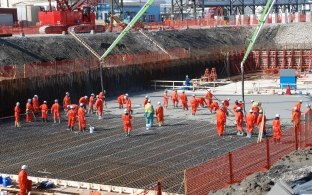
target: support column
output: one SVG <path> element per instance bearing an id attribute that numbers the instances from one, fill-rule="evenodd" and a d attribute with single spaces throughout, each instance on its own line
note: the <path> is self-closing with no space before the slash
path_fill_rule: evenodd
<path id="1" fill-rule="evenodd" d="M 294 21 L 295 23 L 299 23 L 300 21 L 300 15 L 297 11 L 295 14 L 295 20 Z"/>
<path id="2" fill-rule="evenodd" d="M 274 14 L 272 14 L 272 24 L 276 24 L 277 22 L 277 16 L 274 12 Z"/>
<path id="3" fill-rule="evenodd" d="M 312 14 L 311 12 L 307 12 L 305 13 L 306 15 L 306 22 L 311 22 Z"/>
<path id="4" fill-rule="evenodd" d="M 282 23 L 288 23 L 288 13 L 282 13 L 281 17 L 282 15 Z"/>
<path id="5" fill-rule="evenodd" d="M 237 26 L 241 25 L 240 19 L 240 15 L 236 15 L 235 18 L 236 24 Z"/>
<path id="6" fill-rule="evenodd" d="M 252 14 L 251 16 L 250 14 L 250 25 L 256 25 L 257 23 L 257 17 L 256 16 Z"/>

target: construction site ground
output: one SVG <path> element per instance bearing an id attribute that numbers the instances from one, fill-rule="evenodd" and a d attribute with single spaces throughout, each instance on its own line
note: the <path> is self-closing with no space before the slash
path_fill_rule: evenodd
<path id="1" fill-rule="evenodd" d="M 228 119 L 224 137 L 217 137 L 215 126 L 215 114 L 211 114 L 208 108 L 199 108 L 196 116 L 192 116 L 190 111 L 184 111 L 180 109 L 174 109 L 170 101 L 169 107 L 165 112 L 165 126 L 159 127 L 155 124 L 151 130 L 146 130 L 142 104 L 145 96 L 148 95 L 155 107 L 158 101 L 162 101 L 163 90 L 157 90 L 133 94 L 129 94 L 133 105 L 133 130 L 130 137 L 126 137 L 122 129 L 121 115 L 124 109 L 118 109 L 116 99 L 107 100 L 104 117 L 101 121 L 94 115 L 87 115 L 87 123 L 95 127 L 95 131 L 92 135 L 88 132 L 82 133 L 68 131 L 64 113 L 61 124 L 53 124 L 51 120 L 47 123 L 42 123 L 38 116 L 36 122 L 26 124 L 22 123 L 22 128 L 14 128 L 12 119 L 2 120 L 0 125 L 2 146 L 0 158 L 0 173 L 17 174 L 21 165 L 25 164 L 29 166 L 29 176 L 53 178 L 86 182 L 143 189 L 148 189 L 155 185 L 157 181 L 161 181 L 165 191 L 182 194 L 184 190 L 183 181 L 183 170 L 205 162 L 215 157 L 244 146 L 257 140 L 257 134 L 250 139 L 236 135 L 234 120 L 232 113 Z M 261 101 L 268 119 L 268 134 L 271 135 L 271 120 L 276 113 L 280 114 L 284 129 L 290 126 L 291 107 L 302 98 L 304 104 L 311 101 L 310 96 L 298 95 L 285 96 L 276 94 L 272 95 L 265 94 L 245 95 L 246 109 L 250 108 L 250 99 Z M 238 91 L 231 85 L 213 89 L 217 99 L 222 100 L 230 96 L 232 108 L 235 99 L 242 99 Z M 193 93 L 197 96 L 204 96 L 206 90 L 186 91 L 189 99 Z M 247 89 L 253 87 L 255 81 L 249 81 L 245 83 Z M 274 80 L 262 81 L 270 86 Z M 239 83 L 234 83 L 239 90 Z"/>

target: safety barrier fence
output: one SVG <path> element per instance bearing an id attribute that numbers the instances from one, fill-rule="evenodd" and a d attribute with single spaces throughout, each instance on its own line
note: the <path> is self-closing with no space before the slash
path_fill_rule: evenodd
<path id="1" fill-rule="evenodd" d="M 299 148 L 301 148 L 312 145 L 312 127 L 311 118 L 312 114 L 305 114 L 306 122 L 301 126 L 301 130 L 295 133 L 294 128 L 290 128 L 282 132 L 281 143 L 275 143 L 272 138 L 265 138 L 262 142 L 249 144 L 239 149 L 233 151 L 225 155 L 218 157 L 196 167 L 185 170 L 185 194 L 190 195 L 197 195 L 208 194 L 209 191 L 214 191 L 225 187 L 231 184 L 241 181 L 249 175 L 261 171 L 269 169 L 272 165 L 284 156 L 294 151 Z"/>
<path id="2" fill-rule="evenodd" d="M 10 65 L 0 66 L 0 79 L 24 78 L 45 76 L 63 74 L 73 72 L 86 71 L 98 68 L 99 66 L 99 61 L 94 58 L 89 58 L 85 59 L 67 60 L 57 61 L 41 62 L 28 64 L 24 64 L 23 66 L 14 65 Z M 111 55 L 106 58 L 104 62 L 104 67 L 111 67 L 131 65 L 137 65 L 149 63 L 153 63 L 157 62 L 188 58 L 189 54 L 188 50 L 181 48 L 174 49 L 168 50 L 168 54 L 164 54 L 164 53 L 160 51 L 154 52 L 144 52 L 129 54 L 117 54 Z"/>

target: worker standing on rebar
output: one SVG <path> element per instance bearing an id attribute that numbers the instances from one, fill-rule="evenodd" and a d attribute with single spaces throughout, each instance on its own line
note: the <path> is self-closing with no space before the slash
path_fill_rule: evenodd
<path id="1" fill-rule="evenodd" d="M 281 128 L 280 115 L 278 114 L 276 114 L 274 120 L 272 122 L 273 134 L 273 138 L 275 143 L 279 143 L 281 139 Z"/>
<path id="2" fill-rule="evenodd" d="M 102 119 L 103 113 L 103 102 L 102 98 L 99 98 L 97 94 L 96 99 L 95 106 L 97 111 L 98 119 Z"/>
<path id="3" fill-rule="evenodd" d="M 68 111 L 67 106 L 71 104 L 71 101 L 69 92 L 66 92 L 65 97 L 63 99 L 63 105 L 64 111 L 68 112 L 66 111 Z"/>
<path id="4" fill-rule="evenodd" d="M 124 130 L 126 134 L 127 137 L 131 136 L 130 135 L 131 129 L 132 131 L 132 126 L 131 121 L 132 117 L 130 113 L 129 113 L 127 109 L 124 109 L 124 113 L 122 114 L 122 118 Z"/>
<path id="5" fill-rule="evenodd" d="M 251 109 L 247 115 L 246 113 L 246 120 L 245 118 L 246 124 L 247 136 L 245 137 L 250 138 L 251 138 L 252 132 L 253 132 L 254 124 L 254 117 L 253 112 Z"/>
<path id="6" fill-rule="evenodd" d="M 125 105 L 128 110 L 129 113 L 132 114 L 132 103 L 130 98 L 128 94 L 125 94 L 124 98 L 125 96 Z"/>
<path id="7" fill-rule="evenodd" d="M 226 108 L 228 108 L 230 104 L 230 98 L 226 98 L 228 99 L 223 100 L 223 103 Z"/>
<path id="8" fill-rule="evenodd" d="M 85 110 L 89 102 L 88 97 L 88 96 L 84 96 L 80 98 L 79 101 L 79 106 L 82 102 L 83 106 Z"/>
<path id="9" fill-rule="evenodd" d="M 151 100 L 149 99 L 147 104 L 145 106 L 144 114 L 146 121 L 146 130 L 148 130 L 152 127 L 152 123 L 153 113 L 154 113 L 153 108 L 151 104 Z"/>
<path id="10" fill-rule="evenodd" d="M 181 93 L 180 98 L 183 111 L 184 110 L 188 110 L 188 99 L 185 93 L 185 91 L 182 91 L 182 95 Z"/>
<path id="11" fill-rule="evenodd" d="M 21 103 L 17 102 L 15 107 L 14 110 L 15 123 L 15 127 L 20 127 L 20 114 L 21 110 L 19 106 L 21 105 L 19 104 Z"/>
<path id="12" fill-rule="evenodd" d="M 198 106 L 205 107 L 206 103 L 205 98 L 203 97 L 196 97 L 196 98 L 198 105 Z"/>
<path id="13" fill-rule="evenodd" d="M 171 97 L 174 108 L 178 108 L 178 103 L 179 103 L 177 90 L 173 90 L 172 92 L 172 96 Z"/>
<path id="14" fill-rule="evenodd" d="M 117 100 L 119 109 L 122 109 L 123 108 L 123 104 L 125 104 L 125 97 L 124 99 L 125 94 L 120 94 L 122 95 L 118 96 Z"/>
<path id="15" fill-rule="evenodd" d="M 157 103 L 158 107 L 156 109 L 156 113 L 158 125 L 161 126 L 164 124 L 164 111 L 163 107 L 160 102 Z"/>
<path id="16" fill-rule="evenodd" d="M 198 105 L 198 102 L 195 96 L 195 94 L 193 94 L 191 99 L 190 100 L 191 110 L 192 108 L 191 112 L 192 110 L 192 115 L 194 116 L 196 114 Z"/>
<path id="17" fill-rule="evenodd" d="M 241 107 L 237 107 L 235 110 L 236 114 L 235 115 L 236 125 L 237 131 L 237 135 L 238 135 L 242 136 L 243 134 L 243 122 L 244 116 L 242 110 L 242 108 Z"/>
<path id="18" fill-rule="evenodd" d="M 300 138 L 301 128 L 301 113 L 299 109 L 298 111 L 298 107 L 295 106 L 293 109 L 292 118 L 292 120 L 294 128 L 294 133 L 297 134 L 297 137 Z"/>
<path id="19" fill-rule="evenodd" d="M 40 105 L 41 114 L 42 122 L 47 122 L 47 118 L 48 108 L 46 100 L 45 102 L 44 100 L 42 105 Z"/>
<path id="20" fill-rule="evenodd" d="M 39 113 L 39 100 L 37 95 L 34 95 L 33 99 L 32 97 L 32 102 L 34 113 L 37 114 Z"/>
<path id="21" fill-rule="evenodd" d="M 143 102 L 143 109 L 148 102 L 149 98 L 146 94 L 144 101 Z"/>
<path id="22" fill-rule="evenodd" d="M 82 103 L 80 103 L 80 106 L 78 110 L 78 122 L 79 130 L 80 132 L 84 132 L 86 129 L 86 122 L 85 113 L 84 104 Z"/>
<path id="23" fill-rule="evenodd" d="M 106 91 L 104 90 L 98 94 L 99 98 L 102 99 L 103 105 L 107 106 L 106 105 L 106 98 L 105 94 L 106 96 Z"/>
<path id="24" fill-rule="evenodd" d="M 164 108 L 166 108 L 167 110 L 168 106 L 168 94 L 166 89 L 163 95 L 163 104 Z"/>
<path id="25" fill-rule="evenodd" d="M 210 112 L 212 113 L 212 111 L 215 111 L 219 109 L 219 105 L 218 102 L 212 102 L 209 107 Z"/>
<path id="26" fill-rule="evenodd" d="M 72 105 L 68 105 L 68 130 L 74 131 L 74 127 L 76 120 L 76 113 L 73 106 Z"/>
<path id="27" fill-rule="evenodd" d="M 92 93 L 89 99 L 88 110 L 88 114 L 93 114 L 93 107 L 95 103 L 95 98 L 93 93 Z"/>
<path id="28" fill-rule="evenodd" d="M 51 108 L 51 114 L 53 114 L 53 115 L 54 122 L 55 124 L 57 119 L 60 124 L 60 106 L 57 99 L 56 100 L 55 98 L 54 103 Z"/>
<path id="29" fill-rule="evenodd" d="M 220 108 L 218 110 L 217 108 L 216 115 L 216 127 L 218 136 L 223 136 L 224 132 L 224 129 L 226 121 L 226 115 L 224 111 Z"/>
<path id="30" fill-rule="evenodd" d="M 20 190 L 19 195 L 25 195 L 29 193 L 30 190 L 31 192 L 32 185 L 32 181 L 28 179 L 28 175 L 27 171 L 26 171 L 28 167 L 26 165 L 22 165 L 21 170 L 18 175 L 18 183 Z"/>
<path id="31" fill-rule="evenodd" d="M 213 102 L 212 97 L 213 99 L 213 94 L 212 94 L 210 89 L 207 89 L 207 92 L 205 96 L 206 100 L 206 103 L 209 108 L 212 103 Z"/>
<path id="32" fill-rule="evenodd" d="M 33 107 L 31 103 L 32 100 L 30 99 L 28 99 L 26 106 L 26 123 L 31 122 L 32 122 L 34 114 L 33 109 Z"/>
<path id="33" fill-rule="evenodd" d="M 263 110 L 259 110 L 259 114 L 257 118 L 257 124 L 256 122 L 259 132 L 260 132 L 261 128 L 260 130 L 262 122 L 263 122 L 263 127 L 262 132 L 265 137 L 266 133 L 266 115 L 263 114 Z"/>
<path id="34" fill-rule="evenodd" d="M 260 109 L 259 110 L 258 102 L 257 102 L 253 100 L 251 100 L 252 105 L 251 109 L 253 112 L 252 113 L 254 116 L 254 125 L 257 125 L 257 121 Z"/>
<path id="35" fill-rule="evenodd" d="M 292 115 L 295 111 L 295 107 L 296 108 L 298 113 L 299 111 L 301 115 L 301 106 L 303 101 L 301 99 L 300 101 L 296 103 L 292 109 Z"/>

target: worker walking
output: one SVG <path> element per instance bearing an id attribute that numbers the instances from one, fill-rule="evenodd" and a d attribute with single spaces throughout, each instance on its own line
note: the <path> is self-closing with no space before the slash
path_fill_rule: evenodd
<path id="1" fill-rule="evenodd" d="M 71 104 L 71 101 L 69 92 L 66 92 L 65 97 L 63 99 L 63 105 L 64 111 L 68 112 L 66 111 L 68 111 L 67 106 Z"/>
<path id="2" fill-rule="evenodd" d="M 235 110 L 236 114 L 235 112 L 236 127 L 237 131 L 237 135 L 238 135 L 242 136 L 243 134 L 243 119 L 244 117 L 241 107 L 237 107 Z"/>
<path id="3" fill-rule="evenodd" d="M 35 114 L 38 114 L 39 112 L 39 100 L 37 95 L 34 95 L 34 97 L 32 99 L 33 110 Z"/>
<path id="4" fill-rule="evenodd" d="M 89 99 L 88 108 L 88 114 L 93 114 L 93 107 L 95 103 L 95 98 L 93 93 L 92 93 Z"/>
<path id="5" fill-rule="evenodd" d="M 275 117 L 272 122 L 273 134 L 273 138 L 275 143 L 279 143 L 281 139 L 281 130 L 280 115 L 278 114 L 276 114 Z"/>
<path id="6" fill-rule="evenodd" d="M 123 112 L 122 118 L 124 130 L 126 134 L 127 137 L 131 136 L 130 135 L 131 129 L 132 131 L 132 126 L 131 121 L 132 117 L 130 113 L 129 113 L 127 109 L 124 109 L 124 114 Z"/>
<path id="7" fill-rule="evenodd" d="M 100 99 L 98 95 L 97 94 L 96 99 L 95 106 L 97 111 L 98 119 L 102 119 L 103 113 L 103 101 L 101 97 Z"/>
<path id="8" fill-rule="evenodd" d="M 250 138 L 251 138 L 252 132 L 253 132 L 254 124 L 254 117 L 253 112 L 251 109 L 247 115 L 246 113 L 246 120 L 245 118 L 246 124 L 247 136 L 245 137 Z"/>
<path id="9" fill-rule="evenodd" d="M 167 91 L 166 89 L 163 95 L 163 104 L 164 108 L 166 108 L 167 110 L 168 106 L 168 96 Z"/>
<path id="10" fill-rule="evenodd" d="M 172 92 L 172 96 L 171 97 L 174 108 L 178 108 L 178 104 L 179 102 L 178 97 L 177 90 L 173 90 Z"/>
<path id="11" fill-rule="evenodd" d="M 158 107 L 156 109 L 156 114 L 158 125 L 161 126 L 164 124 L 164 111 L 163 107 L 160 102 L 156 103 L 158 104 Z"/>
<path id="12" fill-rule="evenodd" d="M 216 112 L 216 127 L 218 136 L 223 136 L 224 132 L 225 125 L 226 121 L 226 115 L 224 111 L 220 108 L 218 108 Z"/>
<path id="13" fill-rule="evenodd" d="M 194 93 L 190 101 L 190 103 L 192 111 L 192 115 L 195 115 L 197 111 L 198 103 L 197 99 L 196 98 Z"/>
<path id="14" fill-rule="evenodd" d="M 188 110 L 188 99 L 185 93 L 185 91 L 182 91 L 182 95 L 181 93 L 180 98 L 183 111 L 184 110 Z"/>
<path id="15" fill-rule="evenodd" d="M 57 99 L 56 100 L 55 98 L 54 103 L 51 108 L 51 114 L 53 114 L 53 118 L 55 124 L 58 119 L 58 123 L 60 123 L 60 106 Z"/>
<path id="16" fill-rule="evenodd" d="M 32 186 L 32 181 L 28 179 L 28 175 L 27 170 L 28 167 L 26 165 L 22 165 L 21 169 L 18 175 L 18 183 L 20 190 L 19 195 L 24 195 L 28 194 L 31 190 Z"/>
<path id="17" fill-rule="evenodd" d="M 146 123 L 146 130 L 149 130 L 152 126 L 152 120 L 154 111 L 152 106 L 151 104 L 151 100 L 148 100 L 148 102 L 145 106 L 144 117 L 145 115 Z"/>
<path id="18" fill-rule="evenodd" d="M 78 110 L 78 124 L 79 130 L 80 132 L 84 132 L 86 129 L 86 122 L 85 113 L 84 104 L 82 103 L 80 103 L 80 106 Z"/>
<path id="19" fill-rule="evenodd" d="M 44 100 L 42 105 L 40 105 L 41 114 L 42 122 L 47 122 L 47 118 L 48 108 L 46 100 L 45 102 Z"/>
<path id="20" fill-rule="evenodd" d="M 28 99 L 26 106 L 26 123 L 32 122 L 34 114 L 33 109 L 33 107 L 31 103 L 32 100 L 30 99 Z"/>
<path id="21" fill-rule="evenodd" d="M 76 113 L 74 109 L 75 109 L 72 105 L 68 105 L 68 130 L 74 131 L 74 127 L 76 120 Z"/>
<path id="22" fill-rule="evenodd" d="M 15 124 L 14 126 L 16 127 L 20 127 L 20 114 L 21 110 L 19 106 L 21 105 L 19 104 L 21 103 L 17 102 L 15 107 L 14 110 Z"/>

